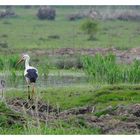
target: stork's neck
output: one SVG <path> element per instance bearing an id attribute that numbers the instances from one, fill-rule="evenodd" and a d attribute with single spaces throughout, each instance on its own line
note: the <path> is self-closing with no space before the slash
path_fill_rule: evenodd
<path id="1" fill-rule="evenodd" d="M 29 66 L 29 59 L 26 59 L 25 62 L 25 68 L 28 68 Z"/>

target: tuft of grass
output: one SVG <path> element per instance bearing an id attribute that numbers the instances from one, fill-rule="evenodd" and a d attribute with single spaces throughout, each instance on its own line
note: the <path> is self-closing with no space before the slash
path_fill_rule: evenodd
<path id="1" fill-rule="evenodd" d="M 87 134 L 85 135 L 90 134 L 100 134 L 101 132 L 102 131 L 98 128 L 88 128 L 82 125 L 81 124 L 80 120 L 76 118 L 71 118 L 66 121 L 60 120 L 54 121 L 54 122 L 47 125 L 42 124 L 39 128 L 37 127 L 32 127 L 29 129 L 25 129 L 24 134 L 28 134 L 33 135 L 33 134 L 35 135 L 37 134 L 42 135 L 40 134 L 47 135 L 80 135 L 80 134 L 82 135 Z"/>
<path id="2" fill-rule="evenodd" d="M 6 103 L 0 102 L 0 134 L 21 134 L 23 130 L 23 126 L 22 121 L 23 117 L 21 117 L 21 115 L 10 110 L 5 104 Z"/>

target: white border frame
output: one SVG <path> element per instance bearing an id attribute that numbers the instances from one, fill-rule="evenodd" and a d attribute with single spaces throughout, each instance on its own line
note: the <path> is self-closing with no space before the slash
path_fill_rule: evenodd
<path id="1" fill-rule="evenodd" d="M 140 5 L 140 0 L 0 0 L 0 5 Z"/>
<path id="2" fill-rule="evenodd" d="M 140 5 L 140 0 L 0 0 L 0 5 Z M 43 136 L 39 135 L 29 136 L 21 135 L 23 136 L 15 136 L 11 135 L 7 136 L 1 135 L 0 138 L 2 140 L 7 140 L 11 139 L 16 140 L 26 140 L 30 139 L 37 140 L 47 140 L 45 139 L 52 140 L 88 140 L 104 140 L 102 139 L 111 140 L 131 140 L 133 139 L 138 140 L 140 139 L 140 135 L 104 135 L 84 135 L 70 135 L 64 136 L 66 135 L 61 136 L 59 135 L 51 136 L 47 135 Z"/>
<path id="3" fill-rule="evenodd" d="M 9 140 L 9 139 L 13 140 L 11 139 L 16 140 L 29 140 L 27 139 L 32 140 L 30 139 L 37 140 L 105 140 L 103 139 L 110 140 L 133 140 L 131 139 L 139 140 L 140 136 L 140 135 L 134 135 L 136 136 L 132 135 L 99 135 L 101 136 L 97 135 L 66 135 L 68 136 L 64 135 L 54 135 L 56 136 L 50 135 L 42 135 L 44 136 L 40 135 L 31 135 L 33 136 L 27 135 L 29 136 L 25 135 L 18 136 L 12 135 L 14 136 L 0 136 L 0 139 L 3 140 Z"/>

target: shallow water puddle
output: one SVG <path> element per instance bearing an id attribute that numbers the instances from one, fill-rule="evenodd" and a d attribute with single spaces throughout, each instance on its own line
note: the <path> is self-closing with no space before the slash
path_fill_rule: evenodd
<path id="1" fill-rule="evenodd" d="M 77 85 L 84 84 L 88 83 L 88 77 L 87 77 L 84 75 L 50 75 L 47 77 L 43 76 L 39 77 L 37 81 L 37 85 L 40 87 L 53 87 L 66 86 Z M 1 77 L 1 79 L 3 78 L 6 82 L 6 87 L 9 88 L 13 87 L 14 88 L 21 88 L 25 86 L 26 86 L 26 84 L 25 80 L 23 76 L 16 76 L 14 79 L 12 76 L 8 76 L 8 78 Z"/>

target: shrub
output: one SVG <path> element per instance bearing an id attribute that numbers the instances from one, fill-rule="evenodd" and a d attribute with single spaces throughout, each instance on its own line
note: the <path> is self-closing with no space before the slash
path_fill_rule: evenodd
<path id="1" fill-rule="evenodd" d="M 95 39 L 95 36 L 98 31 L 98 25 L 97 21 L 90 19 L 85 20 L 82 24 L 81 27 L 81 28 L 85 33 L 89 35 L 89 40 L 91 40 Z"/>
<path id="2" fill-rule="evenodd" d="M 9 36 L 6 34 L 2 34 L 1 37 L 6 38 Z"/>
<path id="3" fill-rule="evenodd" d="M 80 14 L 70 14 L 72 15 L 68 15 L 67 19 L 68 17 L 68 20 L 73 21 L 81 19 L 85 17 L 84 15 Z"/>
<path id="4" fill-rule="evenodd" d="M 137 21 L 135 20 L 140 20 L 140 14 L 135 12 L 123 12 L 125 13 L 121 13 L 116 16 L 117 19 L 122 20 L 132 20 Z"/>
<path id="5" fill-rule="evenodd" d="M 87 12 L 87 17 L 88 17 L 95 20 L 95 19 L 99 19 L 100 17 L 100 16 L 99 12 L 98 12 L 93 9 L 92 8 L 89 12 L 88 14 Z"/>
<path id="6" fill-rule="evenodd" d="M 14 12 L 10 9 L 4 9 L 0 11 L 0 18 L 11 17 L 15 17 L 16 16 L 15 12 Z"/>
<path id="7" fill-rule="evenodd" d="M 115 20 L 118 19 L 116 20 L 130 21 L 128 20 L 135 21 L 139 21 L 140 19 L 140 13 L 135 11 L 124 11 L 126 10 L 122 11 L 116 10 L 118 11 L 116 11 L 112 13 L 111 13 L 107 14 L 109 13 L 105 14 L 107 13 L 102 13 L 102 19 L 107 20 Z"/>
<path id="8" fill-rule="evenodd" d="M 0 42 L 0 48 L 8 48 L 8 44 L 5 42 Z"/>
<path id="9" fill-rule="evenodd" d="M 51 62 L 51 64 L 52 66 L 57 68 L 60 69 L 71 69 L 76 68 L 74 69 L 79 69 L 83 68 L 83 66 L 80 56 L 74 56 L 71 58 L 72 57 L 68 57 L 62 56 L 64 57 L 59 58 L 56 60 Z"/>
<path id="10" fill-rule="evenodd" d="M 60 39 L 60 36 L 58 35 L 49 35 L 48 38 L 51 39 Z"/>
<path id="11" fill-rule="evenodd" d="M 62 59 L 60 60 L 55 62 L 54 66 L 59 69 L 64 69 L 65 65 L 64 63 L 64 59 Z"/>
<path id="12" fill-rule="evenodd" d="M 55 20 L 56 13 L 55 9 L 54 9 L 51 7 L 45 6 L 41 6 L 43 7 L 40 7 L 37 14 L 38 18 L 42 20 L 46 19 L 51 20 Z"/>

